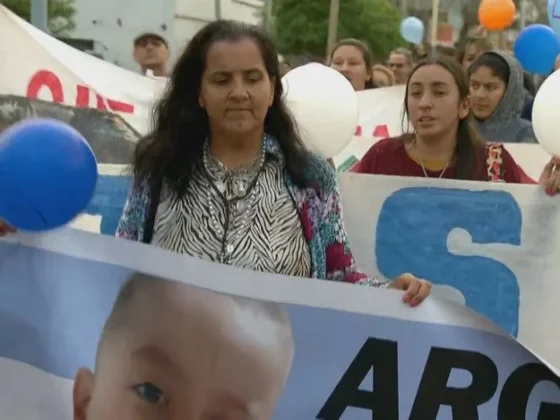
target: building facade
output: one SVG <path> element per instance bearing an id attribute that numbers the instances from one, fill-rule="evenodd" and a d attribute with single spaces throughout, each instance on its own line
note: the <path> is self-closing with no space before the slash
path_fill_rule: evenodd
<path id="1" fill-rule="evenodd" d="M 139 34 L 146 32 L 155 32 L 164 37 L 169 44 L 172 63 L 178 53 L 200 28 L 217 18 L 233 19 L 255 24 L 261 24 L 265 0 L 162 0 L 158 2 L 151 0 L 75 0 L 76 14 L 75 20 L 76 28 L 72 35 L 75 38 L 92 40 L 94 47 L 93 53 L 101 56 L 106 60 L 134 71 L 139 70 L 132 57 L 133 41 Z"/>

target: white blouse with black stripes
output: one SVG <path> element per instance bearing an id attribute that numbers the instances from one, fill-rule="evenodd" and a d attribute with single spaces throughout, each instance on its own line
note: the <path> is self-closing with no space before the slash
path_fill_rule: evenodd
<path id="1" fill-rule="evenodd" d="M 310 250 L 306 241 L 300 217 L 284 180 L 284 169 L 282 159 L 267 159 L 257 176 L 253 186 L 248 189 L 244 197 L 233 200 L 226 200 L 227 191 L 220 191 L 211 172 L 203 170 L 195 171 L 186 195 L 178 200 L 173 192 L 164 185 L 162 191 L 154 225 L 153 244 L 172 251 L 216 262 L 220 262 L 243 268 L 272 273 L 304 277 L 309 277 L 311 272 Z"/>

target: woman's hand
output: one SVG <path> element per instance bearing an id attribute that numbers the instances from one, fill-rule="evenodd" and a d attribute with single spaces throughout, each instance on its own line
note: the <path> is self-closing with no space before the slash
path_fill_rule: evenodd
<path id="1" fill-rule="evenodd" d="M 8 234 L 13 233 L 16 231 L 16 230 L 1 220 L 0 221 L 0 237 L 2 237 Z"/>
<path id="2" fill-rule="evenodd" d="M 393 280 L 389 287 L 393 289 L 402 290 L 406 292 L 403 297 L 403 301 L 412 307 L 416 307 L 431 294 L 432 284 L 428 281 L 420 279 L 409 273 L 407 273 L 399 276 Z"/>
<path id="3" fill-rule="evenodd" d="M 546 193 L 550 196 L 554 196 L 560 192 L 560 157 L 553 157 L 547 164 L 544 168 L 539 180 L 539 184 L 544 188 Z"/>

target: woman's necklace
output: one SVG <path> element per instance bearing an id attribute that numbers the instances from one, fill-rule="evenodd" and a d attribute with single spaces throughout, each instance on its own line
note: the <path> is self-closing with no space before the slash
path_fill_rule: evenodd
<path id="1" fill-rule="evenodd" d="M 416 139 L 414 139 L 413 144 L 413 146 L 416 150 L 421 166 L 423 172 L 425 177 L 428 178 L 428 176 L 419 148 L 418 148 Z M 452 159 L 451 157 L 447 162 L 446 166 L 445 166 L 438 177 L 438 179 L 441 179 L 448 168 Z"/>
<path id="2" fill-rule="evenodd" d="M 232 169 L 227 168 L 209 153 L 210 148 L 206 147 L 203 157 L 203 162 L 207 173 L 209 185 L 207 189 L 207 199 L 211 225 L 217 234 L 223 236 L 229 226 L 222 226 L 218 218 L 218 213 L 212 192 L 214 187 L 220 194 L 226 206 L 228 214 L 233 211 L 240 217 L 239 224 L 232 239 L 235 241 L 239 240 L 248 224 L 257 199 L 257 178 L 265 162 L 265 154 L 264 149 L 248 164 Z M 224 258 L 233 251 L 232 245 L 228 244 L 225 248 Z M 228 215 L 227 219 L 230 224 L 233 220 Z"/>
<path id="3" fill-rule="evenodd" d="M 249 186 L 264 164 L 265 154 L 262 148 L 260 152 L 253 160 L 246 164 L 229 170 L 222 162 L 210 154 L 208 145 L 204 153 L 204 164 L 206 171 L 210 174 L 216 189 L 228 199 L 239 198 L 245 197 Z"/>

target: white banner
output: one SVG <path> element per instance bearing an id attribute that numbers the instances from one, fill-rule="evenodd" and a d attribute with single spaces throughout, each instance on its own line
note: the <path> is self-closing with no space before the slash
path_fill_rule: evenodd
<path id="1" fill-rule="evenodd" d="M 0 128 L 27 117 L 51 117 L 65 120 L 84 134 L 93 147 L 101 163 L 127 163 L 130 155 L 123 156 L 123 141 L 134 142 L 147 130 L 151 105 L 164 87 L 164 82 L 136 74 L 81 52 L 53 38 L 22 20 L 0 5 L 0 36 L 4 41 L 0 45 Z M 108 159 L 110 153 L 105 150 L 108 146 L 103 139 L 108 135 L 123 137 L 120 141 L 113 141 L 114 153 L 119 159 Z"/>
<path id="2" fill-rule="evenodd" d="M 444 287 L 433 292 L 467 305 L 491 319 L 560 370 L 560 336 L 556 333 L 560 307 L 554 304 L 557 274 L 560 268 L 557 256 L 560 251 L 560 199 L 548 197 L 538 186 L 431 180 L 344 174 L 340 179 L 345 211 L 345 222 L 357 260 L 368 272 L 380 272 L 389 279 L 401 272 L 412 272 Z"/>

